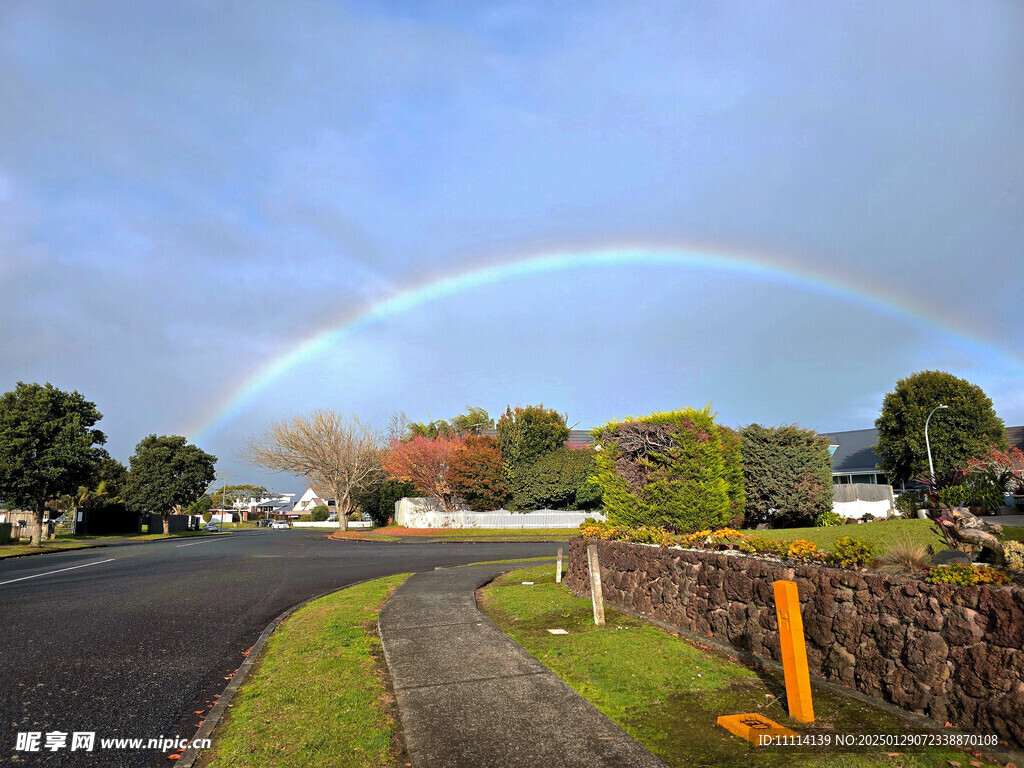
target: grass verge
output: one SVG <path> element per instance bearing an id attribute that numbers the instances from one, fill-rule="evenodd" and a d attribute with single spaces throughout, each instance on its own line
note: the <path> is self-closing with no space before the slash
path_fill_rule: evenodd
<path id="1" fill-rule="evenodd" d="M 387 686 L 386 668 L 376 627 L 378 612 L 391 593 L 409 576 L 405 573 L 353 586 L 307 604 L 281 623 L 268 642 L 249 679 L 243 684 L 213 736 L 213 748 L 205 753 L 198 764 L 207 768 L 274 766 L 282 768 L 326 768 L 330 767 L 373 768 L 403 765 L 396 706 Z"/>
<path id="2" fill-rule="evenodd" d="M 606 627 L 594 627 L 590 601 L 573 596 L 564 585 L 555 585 L 553 569 L 548 566 L 518 570 L 502 576 L 481 592 L 481 609 L 504 631 L 669 766 L 826 766 L 830 768 L 892 767 L 919 768 L 949 765 L 949 759 L 968 766 L 971 758 L 953 749 L 842 751 L 834 747 L 753 747 L 716 725 L 718 715 L 757 712 L 801 734 L 901 734 L 915 731 L 898 718 L 860 701 L 820 689 L 814 690 L 815 723 L 807 725 L 791 720 L 780 701 L 785 689 L 780 675 L 753 670 L 623 613 L 606 609 Z M 568 635 L 551 635 L 547 629 L 564 628 Z M 522 586 L 522 581 L 534 581 L 534 586 Z"/>
<path id="3" fill-rule="evenodd" d="M 96 545 L 92 542 L 86 540 L 80 541 L 57 541 L 46 542 L 40 547 L 33 547 L 26 543 L 15 543 L 0 545 L 0 559 L 45 553 L 67 551 Z"/>

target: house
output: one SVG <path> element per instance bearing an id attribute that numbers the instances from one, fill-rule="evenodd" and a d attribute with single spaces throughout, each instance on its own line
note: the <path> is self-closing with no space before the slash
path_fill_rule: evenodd
<path id="1" fill-rule="evenodd" d="M 273 494 L 258 499 L 252 498 L 235 501 L 235 506 L 246 521 L 280 517 L 290 511 L 295 494 Z"/>
<path id="2" fill-rule="evenodd" d="M 878 430 L 874 428 L 839 432 L 825 433 L 821 434 L 830 440 L 832 449 L 832 471 L 834 485 L 852 484 L 889 484 L 888 477 L 880 470 L 881 460 L 873 448 L 877 442 Z M 1009 446 L 1024 449 L 1024 425 L 1005 428 L 1006 436 Z M 898 484 L 893 490 L 900 492 L 907 489 Z"/>
<path id="3" fill-rule="evenodd" d="M 294 516 L 304 515 L 308 515 L 318 506 L 324 506 L 331 507 L 335 506 L 335 499 L 324 499 L 325 493 L 321 494 L 311 487 L 307 487 L 307 489 L 295 504 L 292 509 Z"/>

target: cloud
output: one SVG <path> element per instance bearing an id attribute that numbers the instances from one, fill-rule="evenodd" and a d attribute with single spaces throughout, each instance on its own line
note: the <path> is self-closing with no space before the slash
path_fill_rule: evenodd
<path id="1" fill-rule="evenodd" d="M 767 3 L 559 5 L 543 3 L 368 5 L 312 1 L 287 4 L 6 3 L 0 15 L 0 324 L 0 368 L 6 381 L 52 377 L 104 400 L 124 445 L 155 429 L 179 429 L 263 361 L 355 308 L 409 285 L 492 261 L 540 251 L 626 242 L 699 243 L 780 256 L 917 306 L 923 300 L 960 325 L 1013 350 L 1024 344 L 1017 285 L 1024 279 L 1024 154 L 1020 150 L 1024 120 L 1024 10 L 1019 4 L 865 3 L 849 8 Z M 320 364 L 336 378 L 318 390 L 316 372 L 290 378 L 248 413 L 246 425 L 327 394 L 383 416 L 398 408 L 445 414 L 469 402 L 546 400 L 592 423 L 612 415 L 714 400 L 729 420 L 800 421 L 826 428 L 853 427 L 894 380 L 917 367 L 948 366 L 992 387 L 1009 422 L 1024 420 L 1013 365 L 853 307 L 827 308 L 811 295 L 744 283 L 675 277 L 660 284 L 615 272 L 494 290 L 476 304 L 429 310 L 369 334 Z M 331 388 L 346 369 L 368 372 L 350 391 Z M 472 367 L 462 356 L 467 347 L 484 362 Z"/>

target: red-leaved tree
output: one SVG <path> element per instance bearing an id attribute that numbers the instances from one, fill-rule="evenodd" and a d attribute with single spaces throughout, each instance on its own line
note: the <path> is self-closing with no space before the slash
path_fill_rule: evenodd
<path id="1" fill-rule="evenodd" d="M 1007 450 L 1001 450 L 996 447 L 991 447 L 987 452 L 969 462 L 964 473 L 979 470 L 990 470 L 998 474 L 1007 473 L 1009 477 L 1007 490 L 1016 491 L 1024 489 L 1024 452 L 1020 448 L 1012 447 Z"/>
<path id="2" fill-rule="evenodd" d="M 470 435 L 465 438 L 465 449 L 454 456 L 452 478 L 456 492 L 473 511 L 489 511 L 501 507 L 508 497 L 508 490 L 504 480 L 501 456 L 496 438 L 489 436 L 480 436 Z"/>
<path id="3" fill-rule="evenodd" d="M 404 441 L 393 441 L 382 462 L 383 469 L 396 480 L 414 483 L 418 490 L 429 495 L 447 514 L 454 511 L 459 493 L 453 479 L 453 464 L 459 454 L 465 450 L 465 440 L 460 437 L 439 437 L 434 439 L 418 436 Z"/>

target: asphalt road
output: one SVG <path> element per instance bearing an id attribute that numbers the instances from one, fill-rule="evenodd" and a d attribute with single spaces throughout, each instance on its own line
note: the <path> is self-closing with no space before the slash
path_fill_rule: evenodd
<path id="1" fill-rule="evenodd" d="M 99 750 L 100 738 L 193 737 L 201 710 L 220 692 L 266 625 L 286 609 L 306 599 L 358 581 L 396 573 L 431 570 L 437 566 L 553 554 L 558 545 L 541 543 L 371 543 L 329 541 L 319 532 L 291 530 L 254 532 L 146 543 L 122 543 L 98 549 L 0 561 L 0 747 L 0 765 L 10 756 L 12 765 L 109 766 L 168 766 L 167 754 L 152 750 Z M 15 750 L 17 732 L 96 732 L 96 747 L 92 753 L 67 749 L 34 753 Z"/>

